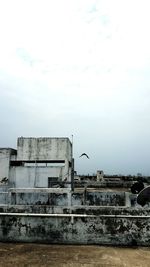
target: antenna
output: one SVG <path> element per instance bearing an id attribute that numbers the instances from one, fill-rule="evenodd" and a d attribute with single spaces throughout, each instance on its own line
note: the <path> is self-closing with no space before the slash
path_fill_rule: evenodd
<path id="1" fill-rule="evenodd" d="M 72 147 L 72 159 L 73 157 L 73 134 L 71 135 Z"/>
<path id="2" fill-rule="evenodd" d="M 73 192 L 74 190 L 74 165 L 73 152 L 73 134 L 71 135 L 72 139 L 71 137 L 72 141 L 72 148 L 71 161 L 71 188 Z"/>

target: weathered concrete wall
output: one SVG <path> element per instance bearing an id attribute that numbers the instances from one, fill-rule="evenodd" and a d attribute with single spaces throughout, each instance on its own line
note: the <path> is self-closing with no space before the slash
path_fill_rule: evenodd
<path id="1" fill-rule="evenodd" d="M 71 156 L 72 146 L 68 138 L 26 138 L 20 137 L 22 138 L 18 138 L 17 149 L 17 160 L 56 160 L 54 159 L 60 160 L 67 159 L 71 162 Z"/>
<path id="2" fill-rule="evenodd" d="M 16 187 L 16 167 L 15 166 L 13 167 L 10 166 L 9 169 L 9 187 L 11 188 Z"/>
<path id="3" fill-rule="evenodd" d="M 9 176 L 9 168 L 10 154 L 11 150 L 9 149 L 0 149 L 0 182 L 3 178 L 7 178 L 8 180 Z"/>
<path id="4" fill-rule="evenodd" d="M 0 160 L 0 164 L 2 164 L 2 173 L 10 177 L 10 182 L 9 180 L 10 187 L 14 187 L 18 188 L 23 187 L 23 188 L 44 187 L 48 187 L 48 177 L 57 178 L 61 181 L 67 180 L 69 183 L 71 180 L 71 171 L 72 149 L 72 145 L 68 138 L 24 138 L 20 137 L 22 138 L 18 138 L 17 151 L 17 161 L 16 161 L 16 157 L 11 157 L 11 166 L 9 169 L 9 159 L 6 164 L 6 162 Z M 42 162 L 36 162 L 38 161 L 45 161 L 45 166 L 41 166 Z M 16 162 L 21 160 L 21 165 Z M 56 162 L 60 160 L 65 162 Z M 48 161 L 57 161 L 55 162 L 46 162 Z"/>
<path id="5" fill-rule="evenodd" d="M 51 177 L 60 179 L 60 181 L 63 180 L 65 173 L 65 168 L 63 167 L 56 167 L 50 166 L 46 167 L 26 167 L 19 166 L 15 167 L 11 167 L 10 169 L 10 173 L 11 181 L 13 181 L 14 186 L 12 187 L 19 188 L 25 188 L 44 187 L 48 187 L 48 177 Z"/>
<path id="6" fill-rule="evenodd" d="M 22 214 L 0 214 L 0 240 L 4 242 L 4 241 L 25 242 L 33 242 L 65 244 L 88 244 L 111 245 L 135 245 L 150 246 L 150 216 L 144 216 L 142 217 L 138 216 L 126 217 L 122 215 L 117 217 L 108 215 L 100 216 L 73 215 L 42 215 L 34 214 L 36 215 Z"/>
<path id="7" fill-rule="evenodd" d="M 72 193 L 72 195 L 71 202 L 72 206 L 76 206 L 83 205 L 86 203 L 85 194 L 83 193 Z"/>
<path id="8" fill-rule="evenodd" d="M 68 204 L 68 195 L 65 193 L 60 194 L 58 193 L 35 193 L 37 194 L 31 193 L 12 193 L 11 196 L 11 204 L 14 205 L 34 205 L 43 205 L 60 206 L 67 206 Z"/>
<path id="9" fill-rule="evenodd" d="M 137 195 L 135 194 L 130 194 L 130 200 L 131 206 L 135 207 L 133 206 L 137 205 Z"/>
<path id="10" fill-rule="evenodd" d="M 0 203 L 3 204 L 8 204 L 8 192 L 0 192 Z"/>
<path id="11" fill-rule="evenodd" d="M 86 195 L 86 204 L 90 205 L 103 206 L 124 206 L 125 204 L 125 193 L 123 192 L 87 192 Z"/>
<path id="12" fill-rule="evenodd" d="M 9 186 L 8 184 L 1 184 L 0 187 L 0 193 L 2 193 L 5 192 L 3 193 L 7 192 L 8 194 Z M 0 204 L 2 204 L 1 201 Z"/>
<path id="13" fill-rule="evenodd" d="M 74 205 L 80 206 L 78 205 L 97 206 L 125 206 L 125 193 L 123 192 L 89 192 L 71 193 L 66 189 L 37 189 L 31 188 L 33 189 L 10 189 L 9 192 L 9 203 L 15 205 L 56 205 L 60 206 L 69 205 L 76 206 Z"/>
<path id="14" fill-rule="evenodd" d="M 122 207 L 116 206 L 118 207 L 114 207 L 104 206 L 106 207 L 98 206 L 70 206 L 60 206 L 40 205 L 0 205 L 0 213 L 22 213 L 51 214 L 67 214 L 94 215 L 98 216 L 105 215 L 111 215 L 116 216 L 116 215 L 137 216 L 149 216 L 150 212 L 150 208 L 146 208 L 144 209 L 141 207 L 136 207 L 132 208 Z"/>

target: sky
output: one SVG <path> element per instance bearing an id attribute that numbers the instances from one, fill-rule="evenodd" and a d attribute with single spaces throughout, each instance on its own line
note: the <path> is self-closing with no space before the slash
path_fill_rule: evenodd
<path id="1" fill-rule="evenodd" d="M 73 136 L 73 150 L 75 161 L 75 169 L 80 174 L 92 174 L 101 169 L 106 173 L 113 174 L 137 174 L 150 175 L 150 60 L 150 18 L 149 14 L 150 6 L 149 0 L 38 0 L 0 0 L 0 98 L 1 102 L 0 109 L 0 147 L 11 147 L 16 148 L 16 140 L 18 136 L 31 137 L 69 137 Z M 79 158 L 82 152 L 88 153 L 90 160 L 85 157 Z"/>

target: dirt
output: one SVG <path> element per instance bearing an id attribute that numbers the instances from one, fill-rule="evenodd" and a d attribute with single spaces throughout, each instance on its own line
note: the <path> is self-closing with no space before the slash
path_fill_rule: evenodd
<path id="1" fill-rule="evenodd" d="M 145 247 L 133 248 L 118 248 L 114 247 L 94 246 L 80 246 L 62 245 L 30 244 L 26 244 L 18 243 L 20 244 L 4 243 L 0 243 L 0 266 L 6 267 L 9 266 L 13 267 L 20 266 L 37 266 L 68 267 L 115 267 L 113 266 L 120 267 L 126 266 L 129 267 L 131 266 L 136 267 L 150 267 L 150 248 Z"/>

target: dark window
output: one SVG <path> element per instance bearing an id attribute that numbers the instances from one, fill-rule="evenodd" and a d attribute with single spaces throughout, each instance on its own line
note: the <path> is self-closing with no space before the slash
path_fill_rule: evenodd
<path id="1" fill-rule="evenodd" d="M 59 184 L 58 181 L 58 177 L 48 177 L 48 188 L 52 188 L 57 186 Z"/>

